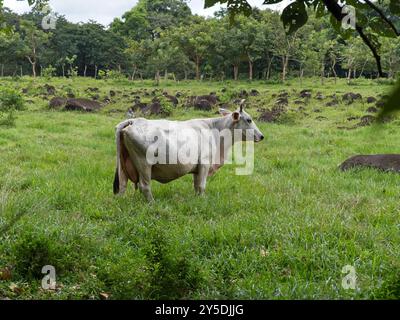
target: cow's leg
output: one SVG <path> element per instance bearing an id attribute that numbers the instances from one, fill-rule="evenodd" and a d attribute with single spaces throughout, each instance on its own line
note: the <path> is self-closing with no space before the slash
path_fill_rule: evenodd
<path id="1" fill-rule="evenodd" d="M 199 165 L 198 171 L 195 175 L 194 173 L 194 183 L 195 193 L 198 195 L 203 195 L 205 191 L 208 174 L 209 170 L 209 166 L 203 165 Z"/>
<path id="2" fill-rule="evenodd" d="M 154 199 L 151 190 L 151 166 L 147 166 L 144 168 L 139 173 L 139 188 L 140 190 L 143 194 L 148 202 L 154 202 Z"/>

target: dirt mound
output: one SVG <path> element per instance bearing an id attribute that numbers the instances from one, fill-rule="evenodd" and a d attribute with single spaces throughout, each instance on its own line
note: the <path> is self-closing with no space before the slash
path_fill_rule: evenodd
<path id="1" fill-rule="evenodd" d="M 84 91 L 89 92 L 98 92 L 99 90 L 99 88 L 95 87 L 89 87 Z"/>
<path id="2" fill-rule="evenodd" d="M 164 92 L 163 95 L 166 99 L 170 101 L 174 106 L 177 106 L 179 102 L 177 98 L 177 97 L 170 95 L 169 94 Z"/>
<path id="3" fill-rule="evenodd" d="M 67 99 L 65 98 L 59 97 L 55 97 L 51 99 L 49 103 L 49 107 L 53 109 L 59 109 L 65 106 L 67 102 Z"/>
<path id="4" fill-rule="evenodd" d="M 284 108 L 275 106 L 270 110 L 264 110 L 260 116 L 259 119 L 259 121 L 271 123 L 279 122 L 278 121 L 281 115 L 285 113 L 286 111 Z"/>
<path id="5" fill-rule="evenodd" d="M 46 91 L 48 95 L 54 95 L 56 94 L 56 90 L 54 86 L 46 84 L 45 83 L 44 88 Z"/>
<path id="6" fill-rule="evenodd" d="M 99 102 L 87 99 L 68 99 L 66 104 L 65 109 L 69 111 L 79 111 L 92 112 L 100 110 L 102 106 Z"/>
<path id="7" fill-rule="evenodd" d="M 194 104 L 194 108 L 198 110 L 209 111 L 211 111 L 213 106 L 210 101 L 209 101 L 205 99 L 196 99 L 195 103 Z"/>
<path id="8" fill-rule="evenodd" d="M 259 91 L 255 90 L 257 89 L 252 89 L 250 92 L 250 96 L 259 96 L 260 95 Z"/>
<path id="9" fill-rule="evenodd" d="M 339 104 L 338 100 L 334 99 L 331 101 L 326 103 L 325 105 L 326 107 L 330 107 L 337 106 Z"/>
<path id="10" fill-rule="evenodd" d="M 344 171 L 358 167 L 365 167 L 374 168 L 385 171 L 396 172 L 400 172 L 400 155 L 396 154 L 389 154 L 385 155 L 358 155 L 350 158 L 340 165 L 340 170 Z"/>
<path id="11" fill-rule="evenodd" d="M 131 109 L 135 112 L 141 110 L 139 111 L 145 112 L 147 109 L 147 104 L 143 103 L 142 103 L 139 101 L 135 101 L 135 103 Z"/>
<path id="12" fill-rule="evenodd" d="M 355 126 L 361 127 L 368 126 L 375 122 L 376 120 L 376 118 L 375 117 L 370 115 L 366 115 L 366 116 L 361 117 L 360 122 Z"/>
<path id="13" fill-rule="evenodd" d="M 313 90 L 309 89 L 305 89 L 300 92 L 300 97 L 303 98 L 311 98 L 312 95 L 311 92 Z"/>
<path id="14" fill-rule="evenodd" d="M 367 97 L 367 103 L 369 104 L 377 102 L 377 99 L 374 97 Z"/>
<path id="15" fill-rule="evenodd" d="M 353 102 L 357 100 L 361 100 L 362 98 L 361 94 L 357 93 L 354 93 L 350 92 L 345 94 L 342 96 L 342 101 L 348 104 L 348 105 L 353 103 Z"/>
<path id="16" fill-rule="evenodd" d="M 374 107 L 369 107 L 366 111 L 366 112 L 371 113 L 377 113 L 378 111 L 378 109 Z"/>

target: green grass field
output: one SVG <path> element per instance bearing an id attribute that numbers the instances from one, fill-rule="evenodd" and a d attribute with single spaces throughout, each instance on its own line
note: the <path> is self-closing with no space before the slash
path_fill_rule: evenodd
<path id="1" fill-rule="evenodd" d="M 156 203 L 149 206 L 140 194 L 130 188 L 124 197 L 114 197 L 112 191 L 115 163 L 114 126 L 125 118 L 125 112 L 132 104 L 131 92 L 144 88 L 152 89 L 152 82 L 111 81 L 82 79 L 25 80 L 0 79 L 0 86 L 28 90 L 24 97 L 27 101 L 25 110 L 17 113 L 16 127 L 0 126 L 0 298 L 7 299 L 144 299 L 400 299 L 400 212 L 399 176 L 370 169 L 341 172 L 336 167 L 346 159 L 357 154 L 400 153 L 399 119 L 379 126 L 362 127 L 352 130 L 337 129 L 355 125 L 359 119 L 349 121 L 348 117 L 359 117 L 367 114 L 366 97 L 387 93 L 392 87 L 374 81 L 358 80 L 350 85 L 340 82 L 336 85 L 330 79 L 322 86 L 318 80 L 306 80 L 301 87 L 296 79 L 285 85 L 261 82 L 162 83 L 161 88 L 171 93 L 180 91 L 187 95 L 205 94 L 215 90 L 227 102 L 230 94 L 241 89 L 258 89 L 262 95 L 248 98 L 248 111 L 256 120 L 259 115 L 258 108 L 271 108 L 275 100 L 272 95 L 284 90 L 290 93 L 288 112 L 279 123 L 257 123 L 267 138 L 255 147 L 255 170 L 252 176 L 235 176 L 235 166 L 225 166 L 209 180 L 205 197 L 195 198 L 190 175 L 164 186 L 153 181 L 153 191 Z M 46 83 L 54 85 L 61 96 L 73 91 L 77 96 L 87 96 L 86 87 L 98 87 L 102 98 L 112 89 L 120 91 L 110 104 L 97 113 L 66 112 L 49 110 L 40 88 Z M 320 101 L 312 98 L 301 112 L 294 103 L 301 89 L 313 89 L 313 98 L 318 91 L 325 95 L 336 93 L 339 97 L 348 92 L 360 93 L 364 99 L 349 106 L 342 103 L 335 107 L 325 107 L 327 99 Z M 57 274 L 57 291 L 41 290 L 41 268 L 45 265 L 55 266 Z M 172 112 L 171 119 L 188 119 L 198 117 L 216 117 L 215 112 L 194 111 L 180 105 Z M 355 266 L 357 276 L 357 289 L 342 289 L 342 268 L 347 265 Z M 223 96 L 219 91 L 224 87 L 229 89 Z"/>

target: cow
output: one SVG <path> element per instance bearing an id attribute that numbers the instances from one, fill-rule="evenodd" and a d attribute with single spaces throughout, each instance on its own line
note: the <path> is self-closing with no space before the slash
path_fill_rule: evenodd
<path id="1" fill-rule="evenodd" d="M 155 180 L 161 183 L 168 183 L 187 174 L 193 174 L 195 194 L 200 195 L 204 194 L 208 176 L 213 175 L 224 163 L 225 158 L 234 143 L 233 139 L 225 139 L 223 144 L 220 144 L 218 133 L 225 132 L 243 132 L 239 137 L 240 141 L 250 141 L 259 142 L 263 140 L 264 136 L 250 116 L 244 109 L 244 99 L 239 109 L 233 112 L 225 109 L 220 109 L 221 118 L 197 119 L 185 121 L 149 120 L 143 118 L 129 119 L 117 125 L 116 130 L 117 165 L 114 182 L 114 194 L 123 194 L 126 190 L 128 180 L 132 181 L 136 189 L 140 190 L 148 202 L 153 202 L 154 200 L 151 190 L 151 180 Z M 189 144 L 196 142 L 199 138 L 211 140 L 211 147 L 202 149 L 199 143 L 197 152 L 194 156 L 194 161 L 184 161 L 176 156 L 182 146 L 183 141 L 171 139 L 172 136 L 182 136 L 186 131 Z M 166 146 L 165 157 L 175 154 L 174 161 L 159 162 L 149 159 L 149 151 L 155 143 Z M 152 156 L 159 156 L 160 151 L 156 148 Z M 246 132 L 252 132 L 249 136 Z"/>

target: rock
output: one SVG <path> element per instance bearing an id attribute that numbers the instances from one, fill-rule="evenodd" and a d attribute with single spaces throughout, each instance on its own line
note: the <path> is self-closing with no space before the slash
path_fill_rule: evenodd
<path id="1" fill-rule="evenodd" d="M 368 97 L 367 100 L 368 105 L 369 104 L 377 102 L 377 99 L 374 97 Z"/>
<path id="2" fill-rule="evenodd" d="M 366 111 L 366 112 L 371 113 L 377 113 L 378 111 L 378 109 L 374 107 L 369 107 Z"/>
<path id="3" fill-rule="evenodd" d="M 65 98 L 59 97 L 55 97 L 51 99 L 49 103 L 49 107 L 53 109 L 59 109 L 65 106 L 67 102 L 67 99 Z"/>
<path id="4" fill-rule="evenodd" d="M 69 111 L 79 111 L 92 112 L 100 110 L 102 106 L 99 102 L 87 99 L 83 99 L 80 98 L 76 99 L 68 99 L 66 104 L 65 109 Z"/>
<path id="5" fill-rule="evenodd" d="M 373 168 L 385 171 L 394 172 L 400 172 L 400 154 L 387 154 L 385 155 L 358 155 L 350 158 L 340 165 L 340 170 L 344 171 L 358 167 L 364 167 Z"/>
<path id="6" fill-rule="evenodd" d="M 325 96 L 321 93 L 320 92 L 318 93 L 317 94 L 315 98 L 318 100 L 324 100 L 325 98 Z"/>

